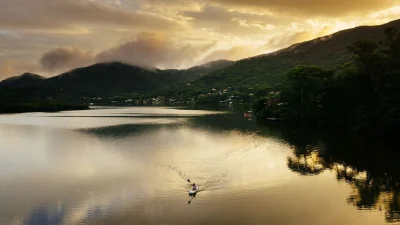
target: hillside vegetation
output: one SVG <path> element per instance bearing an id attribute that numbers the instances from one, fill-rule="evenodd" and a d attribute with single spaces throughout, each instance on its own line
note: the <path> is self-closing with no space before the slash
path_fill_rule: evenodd
<path id="1" fill-rule="evenodd" d="M 73 109 L 88 109 L 87 105 L 95 99 L 106 104 L 112 101 L 123 101 L 129 98 L 137 99 L 143 96 L 148 96 L 166 89 L 172 86 L 186 83 L 199 78 L 212 71 L 220 69 L 233 64 L 233 61 L 221 60 L 183 70 L 170 70 L 148 69 L 116 62 L 108 63 L 99 63 L 86 67 L 78 68 L 54 77 L 48 78 L 43 77 L 36 74 L 26 73 L 20 76 L 13 77 L 3 80 L 0 84 L 0 113 L 9 113 L 18 112 L 72 110 Z"/>
<path id="2" fill-rule="evenodd" d="M 276 52 L 245 59 L 238 61 L 233 65 L 223 69 L 215 71 L 191 83 L 190 87 L 183 86 L 179 89 L 175 89 L 175 93 L 181 93 L 185 94 L 205 92 L 210 90 L 210 88 L 223 89 L 228 87 L 232 87 L 244 89 L 262 89 L 267 88 L 272 89 L 276 89 L 285 78 L 286 73 L 293 68 L 300 65 L 314 65 L 326 69 L 334 69 L 339 65 L 352 61 L 354 58 L 352 54 L 346 50 L 346 46 L 350 45 L 356 41 L 362 39 L 370 39 L 379 42 L 385 39 L 384 30 L 389 27 L 400 28 L 400 19 L 380 26 L 364 26 L 341 31 L 334 34 L 309 41 L 293 45 L 290 47 Z"/>
<path id="3" fill-rule="evenodd" d="M 148 69 L 117 62 L 107 63 L 100 63 L 85 67 L 75 69 L 51 78 L 45 78 L 38 75 L 27 73 L 23 75 L 6 79 L 0 82 L 0 90 L 4 91 L 11 88 L 38 88 L 39 90 L 48 89 L 64 89 L 64 91 L 69 92 L 73 95 L 77 92 L 89 96 L 105 96 L 122 95 L 149 94 L 157 92 L 173 85 L 183 84 L 199 78 L 213 71 L 224 68 L 233 64 L 233 61 L 221 60 L 183 70 L 170 70 Z"/>
<path id="4" fill-rule="evenodd" d="M 343 127 L 349 127 L 357 131 L 379 134 L 392 137 L 397 136 L 400 123 L 400 32 L 394 28 L 388 28 L 384 31 L 386 38 L 383 42 L 361 39 L 348 46 L 346 50 L 353 56 L 354 61 L 342 65 L 338 65 L 335 70 L 327 70 L 320 67 L 307 65 L 295 67 L 288 72 L 278 92 L 271 93 L 267 96 L 258 100 L 253 107 L 260 119 L 279 118 L 283 121 L 294 123 L 321 124 L 337 125 Z"/>

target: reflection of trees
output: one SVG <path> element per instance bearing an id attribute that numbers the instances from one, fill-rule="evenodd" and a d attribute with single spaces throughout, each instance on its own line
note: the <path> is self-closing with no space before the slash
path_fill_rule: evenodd
<path id="1" fill-rule="evenodd" d="M 382 143 L 374 143 L 370 141 L 353 134 L 346 133 L 341 130 L 337 131 L 328 131 L 322 128 L 319 130 L 314 128 L 310 129 L 302 127 L 292 127 L 275 123 L 269 123 L 268 126 L 258 126 L 242 119 L 242 113 L 236 115 L 217 115 L 197 118 L 193 121 L 196 126 L 203 127 L 205 126 L 214 130 L 239 130 L 243 132 L 251 131 L 268 137 L 277 139 L 290 145 L 293 150 L 293 155 L 287 159 L 287 165 L 293 172 L 307 176 L 320 174 L 325 170 L 331 170 L 335 172 L 337 180 L 350 184 L 353 189 L 353 193 L 348 198 L 348 203 L 360 209 L 376 209 L 385 211 L 385 217 L 387 222 L 400 222 L 400 163 L 400 154 L 389 153 L 396 152 L 396 148 L 391 149 Z"/>
<path id="2" fill-rule="evenodd" d="M 339 149 L 325 148 L 330 145 L 326 141 L 323 145 L 321 140 L 306 145 L 303 141 L 297 145 L 292 143 L 293 149 L 293 156 L 288 158 L 287 162 L 288 168 L 297 173 L 303 175 L 316 175 L 327 169 L 334 171 L 338 181 L 343 181 L 350 184 L 353 188 L 353 192 L 348 199 L 348 203 L 355 206 L 359 209 L 372 209 L 385 210 L 385 218 L 387 222 L 396 222 L 400 221 L 400 179 L 395 176 L 397 171 L 385 170 L 389 168 L 396 169 L 396 167 L 381 168 L 382 165 L 374 165 L 382 160 L 388 162 L 385 158 L 376 158 L 379 154 L 375 153 L 368 158 L 364 155 L 359 158 L 353 156 L 347 152 L 342 155 Z M 349 151 L 349 149 L 345 149 L 344 151 Z"/>
<path id="3" fill-rule="evenodd" d="M 385 211 L 385 217 L 388 222 L 396 222 L 400 221 L 400 209 L 399 182 L 393 179 L 394 178 L 385 174 L 378 176 L 367 171 L 361 172 L 356 171 L 352 173 L 353 175 L 347 177 L 351 179 L 346 178 L 345 181 L 350 183 L 353 187 L 354 191 L 352 195 L 348 198 L 348 202 L 353 205 L 360 209 L 369 209 L 373 208 L 382 210 L 382 207 Z"/>
<path id="4" fill-rule="evenodd" d="M 288 161 L 287 164 L 289 168 L 293 171 L 298 173 L 302 175 L 316 175 L 322 172 L 325 168 L 324 162 L 322 158 L 318 156 L 318 154 L 315 150 L 315 149 L 310 146 L 304 146 L 302 147 L 296 147 L 294 151 L 294 157 L 288 157 Z"/>

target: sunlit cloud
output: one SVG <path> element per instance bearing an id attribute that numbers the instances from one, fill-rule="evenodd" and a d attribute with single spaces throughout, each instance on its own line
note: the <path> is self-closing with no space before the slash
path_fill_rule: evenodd
<path id="1" fill-rule="evenodd" d="M 82 66 L 85 66 L 94 62 L 93 59 L 94 56 L 91 52 L 83 51 L 79 49 L 67 48 L 57 48 L 48 51 L 44 53 L 40 60 L 41 65 L 43 70 L 52 72 L 66 70 Z"/>
<path id="2" fill-rule="evenodd" d="M 128 63 L 163 68 L 187 68 L 206 61 L 221 58 L 236 60 L 281 49 L 296 43 L 331 34 L 338 31 L 362 25 L 376 25 L 385 23 L 400 18 L 400 0 L 349 0 L 345 1 L 329 0 L 325 1 L 309 0 L 292 1 L 288 0 L 168 0 L 68 0 L 57 2 L 50 0 L 16 0 L 12 1 L 0 0 L 0 78 L 17 75 L 25 70 L 33 70 L 47 76 L 55 75 L 59 72 L 71 69 L 75 66 L 84 66 L 104 60 L 109 61 L 120 61 Z M 45 54 L 56 49 L 75 49 L 79 52 L 90 52 L 91 56 L 81 61 L 79 54 L 69 62 L 61 62 L 51 69 L 47 66 L 43 67 L 42 59 Z M 143 38 L 145 33 L 154 35 Z M 155 39 L 154 33 L 163 38 Z"/>

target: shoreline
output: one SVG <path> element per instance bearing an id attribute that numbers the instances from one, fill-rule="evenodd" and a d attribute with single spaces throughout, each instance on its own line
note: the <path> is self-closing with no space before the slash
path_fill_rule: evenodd
<path id="1" fill-rule="evenodd" d="M 19 105 L 18 104 L 14 105 L 0 105 L 0 115 L 7 114 L 27 113 L 30 112 L 54 112 L 67 111 L 84 110 L 88 110 L 91 108 L 87 105 L 73 105 L 53 104 L 35 105 L 27 104 L 23 104 Z"/>

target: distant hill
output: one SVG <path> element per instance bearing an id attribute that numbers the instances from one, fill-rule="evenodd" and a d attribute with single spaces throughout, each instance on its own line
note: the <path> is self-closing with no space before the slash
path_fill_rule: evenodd
<path id="1" fill-rule="evenodd" d="M 260 86 L 265 86 L 276 87 L 284 78 L 286 73 L 292 68 L 299 65 L 314 65 L 329 69 L 341 64 L 351 61 L 352 55 L 346 50 L 346 46 L 350 45 L 360 39 L 369 39 L 381 41 L 385 38 L 384 30 L 388 27 L 400 28 L 400 19 L 386 24 L 378 26 L 363 26 L 341 31 L 334 34 L 297 44 L 273 53 L 262 55 L 241 60 L 232 65 L 220 70 L 214 71 L 192 83 L 190 87 L 182 87 L 181 91 L 185 91 L 201 90 L 213 88 L 240 87 L 251 87 L 256 88 Z"/>
<path id="2" fill-rule="evenodd" d="M 30 86 L 34 86 L 38 85 L 43 81 L 46 79 L 46 78 L 36 74 L 29 73 L 25 73 L 21 75 L 20 76 L 12 77 L 6 79 L 0 82 L 0 88 L 2 87 L 21 88 Z"/>
<path id="3" fill-rule="evenodd" d="M 185 73 L 188 78 L 188 80 L 194 80 L 202 77 L 210 73 L 218 70 L 223 69 L 232 65 L 236 62 L 233 61 L 225 60 L 216 60 L 218 61 L 213 61 L 208 63 L 193 67 L 186 70 L 180 70 Z"/>
<path id="4" fill-rule="evenodd" d="M 125 64 L 117 62 L 111 63 L 100 63 L 85 67 L 75 69 L 57 76 L 46 79 L 42 85 L 48 87 L 52 87 L 63 88 L 69 90 L 74 89 L 86 91 L 87 93 L 97 95 L 106 95 L 124 92 L 137 92 L 150 91 L 155 88 L 161 87 L 168 84 L 162 83 L 166 81 L 160 74 L 158 70 L 150 70 L 135 66 Z"/>
<path id="5" fill-rule="evenodd" d="M 78 91 L 90 95 L 108 95 L 138 93 L 150 93 L 173 85 L 192 81 L 201 77 L 211 72 L 233 64 L 232 61 L 221 60 L 183 70 L 169 70 L 147 69 L 117 62 L 107 63 L 100 63 L 85 67 L 75 69 L 51 78 L 45 78 L 38 75 L 30 74 L 25 74 L 20 76 L 9 78 L 0 82 L 0 88 L 19 88 L 64 89 L 72 91 Z"/>
<path id="6" fill-rule="evenodd" d="M 182 70 L 172 69 L 166 70 L 162 70 L 161 72 L 164 76 L 168 76 L 173 77 L 178 76 L 181 82 L 187 82 L 194 81 L 214 71 L 225 68 L 234 64 L 235 63 L 234 61 L 224 60 L 217 60 L 219 61 L 214 61 L 204 64 L 196 66 L 186 69 Z"/>
<path id="7" fill-rule="evenodd" d="M 267 87 L 274 88 L 278 87 L 288 71 L 297 65 L 314 65 L 329 69 L 352 60 L 352 56 L 345 48 L 360 39 L 371 39 L 380 41 L 385 38 L 384 30 L 388 27 L 394 27 L 400 29 L 400 19 L 386 24 L 377 26 L 363 26 L 341 31 L 334 34 L 297 44 L 273 53 L 253 57 L 234 62 L 221 60 L 183 70 L 170 70 L 148 69 L 116 62 L 112 63 L 100 63 L 70 71 L 57 76 L 45 79 L 37 75 L 22 75 L 18 77 L 10 78 L 0 82 L 0 88 L 17 88 L 36 87 L 58 90 L 69 91 L 83 95 L 98 95 L 105 96 L 138 94 L 147 95 L 157 94 L 167 91 L 171 94 L 194 93 L 203 93 L 213 88 L 222 89 L 230 87 L 236 89 L 245 88 L 261 89 Z"/>

